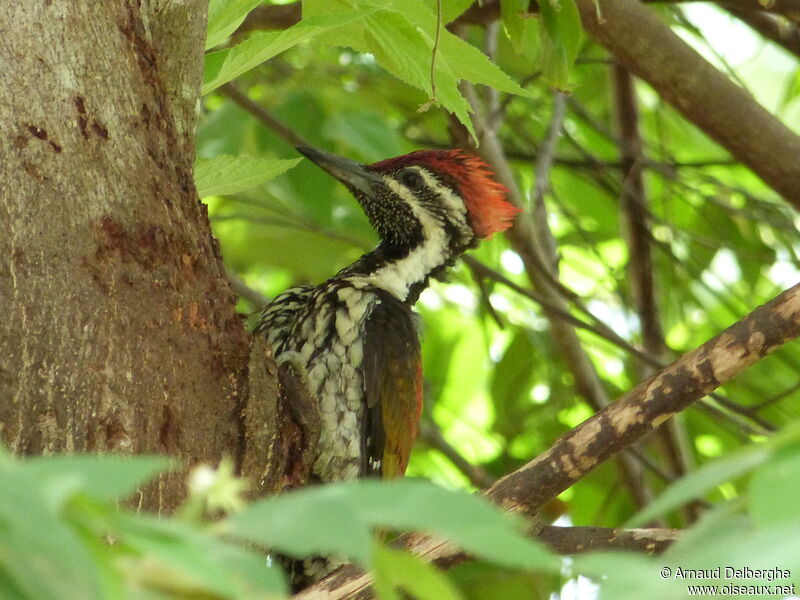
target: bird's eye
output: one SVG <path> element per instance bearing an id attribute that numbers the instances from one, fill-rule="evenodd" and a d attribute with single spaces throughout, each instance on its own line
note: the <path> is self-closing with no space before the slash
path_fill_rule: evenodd
<path id="1" fill-rule="evenodd" d="M 412 190 L 420 190 L 424 185 L 424 181 L 420 174 L 414 169 L 405 169 L 399 174 L 399 178 L 402 184 Z"/>

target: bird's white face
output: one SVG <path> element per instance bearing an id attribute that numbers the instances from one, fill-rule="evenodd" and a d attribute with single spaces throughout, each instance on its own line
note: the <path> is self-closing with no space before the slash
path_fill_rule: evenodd
<path id="1" fill-rule="evenodd" d="M 476 245 L 476 237 L 467 220 L 467 208 L 455 190 L 440 182 L 436 176 L 423 166 L 407 166 L 396 172 L 381 174 L 385 185 L 376 196 L 359 198 L 360 194 L 355 194 L 367 212 L 370 205 L 375 212 L 370 218 L 381 236 L 384 246 L 389 239 L 397 247 L 393 259 L 378 267 L 368 278 L 369 282 L 388 291 L 402 302 L 406 300 L 412 286 L 425 280 L 431 273 L 448 264 L 469 246 Z"/>
<path id="2" fill-rule="evenodd" d="M 430 167 L 424 164 L 413 164 L 396 169 L 372 171 L 383 179 L 383 186 L 368 195 L 356 190 L 355 195 L 383 240 L 404 249 L 410 250 L 422 246 L 428 246 L 431 252 L 436 247 L 441 255 L 436 258 L 442 263 L 477 243 L 477 237 L 469 221 L 467 208 L 460 194 L 457 182 L 445 173 L 437 173 Z"/>

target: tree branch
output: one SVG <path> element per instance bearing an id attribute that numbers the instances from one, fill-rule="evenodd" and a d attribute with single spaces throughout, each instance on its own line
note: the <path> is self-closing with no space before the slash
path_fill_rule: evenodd
<path id="1" fill-rule="evenodd" d="M 680 530 L 660 528 L 638 529 L 605 528 L 599 527 L 568 527 L 544 526 L 538 533 L 538 539 L 546 544 L 550 549 L 559 554 L 577 554 L 590 551 L 601 550 L 624 550 L 648 554 L 660 554 L 673 542 L 680 538 Z"/>
<path id="2" fill-rule="evenodd" d="M 800 58 L 800 28 L 794 23 L 790 23 L 783 19 L 760 11 L 744 10 L 735 6 L 725 6 L 726 10 L 766 38 L 772 41 L 791 53 Z"/>
<path id="3" fill-rule="evenodd" d="M 443 436 L 438 427 L 434 424 L 424 421 L 420 422 L 420 438 L 425 442 L 440 452 L 463 474 L 467 477 L 474 486 L 480 489 L 485 489 L 491 486 L 496 481 L 485 470 L 471 463 L 458 452 Z"/>
<path id="4" fill-rule="evenodd" d="M 733 83 L 680 38 L 650 10 L 633 0 L 601 0 L 598 6 L 593 0 L 576 0 L 584 27 L 596 41 L 606 47 L 629 70 L 648 82 L 660 96 L 757 174 L 796 208 L 800 210 L 800 162 L 795 159 L 800 153 L 800 139 L 742 89 Z M 737 127 L 731 127 L 731 118 L 736 120 Z"/>
<path id="5" fill-rule="evenodd" d="M 263 124 L 293 146 L 309 146 L 310 144 L 295 131 L 273 116 L 261 106 L 252 100 L 239 90 L 233 83 L 228 83 L 220 87 L 221 92 L 232 100 L 238 105 L 252 115 Z"/>
<path id="6" fill-rule="evenodd" d="M 591 418 L 556 442 L 547 452 L 516 472 L 502 479 L 488 491 L 488 495 L 507 509 L 533 515 L 551 498 L 563 491 L 598 465 L 678 412 L 686 408 L 786 342 L 800 336 L 800 283 L 756 310 L 698 348 L 686 354 L 650 378 L 642 382 L 616 402 Z"/>
<path id="7" fill-rule="evenodd" d="M 250 287 L 233 271 L 226 267 L 225 272 L 230 283 L 233 291 L 236 295 L 247 300 L 256 308 L 263 306 L 269 303 L 269 299 L 258 291 Z"/>

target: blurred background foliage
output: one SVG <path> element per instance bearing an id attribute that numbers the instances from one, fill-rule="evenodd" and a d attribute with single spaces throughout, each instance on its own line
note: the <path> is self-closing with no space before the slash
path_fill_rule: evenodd
<path id="1" fill-rule="evenodd" d="M 641 152 L 646 241 L 652 267 L 643 275 L 652 282 L 654 307 L 648 316 L 663 331 L 662 343 L 648 346 L 642 335 L 641 313 L 634 298 L 631 264 L 642 258 L 630 250 L 629 207 L 620 201 L 628 182 L 613 81 L 614 60 L 567 24 L 559 31 L 575 49 L 575 61 L 565 80 L 541 70 L 545 19 L 524 18 L 514 9 L 490 25 L 462 25 L 452 29 L 526 89 L 524 94 L 509 94 L 490 87 L 474 86 L 484 118 L 493 124 L 525 198 L 531 197 L 541 159 L 557 102 L 566 108 L 549 161 L 549 186 L 543 202 L 555 242 L 561 284 L 579 300 L 567 304 L 574 318 L 609 327 L 619 338 L 664 363 L 702 343 L 799 279 L 797 218 L 794 212 L 754 175 L 662 101 L 645 83 L 635 82 Z M 527 462 L 596 411 L 577 390 L 568 360 L 554 343 L 550 320 L 540 304 L 515 289 L 476 274 L 461 260 L 445 282 L 433 282 L 416 305 L 424 320 L 425 409 L 421 435 L 407 473 L 456 488 L 480 488 Z M 408 84 L 387 71 L 373 54 L 354 51 L 342 37 L 328 33 L 274 57 L 203 98 L 197 148 L 199 158 L 225 154 L 274 159 L 298 158 L 290 140 L 258 116 L 259 109 L 310 144 L 368 163 L 417 149 L 451 147 L 466 139 L 463 124 L 437 105 L 421 111 L 431 92 Z M 241 293 L 240 312 L 250 316 L 258 307 L 259 295 L 270 299 L 292 284 L 322 282 L 375 244 L 376 238 L 356 203 L 342 186 L 306 160 L 261 186 L 238 193 L 204 198 L 226 264 Z M 636 468 L 625 473 L 619 461 L 605 464 L 562 495 L 550 514 L 577 525 L 619 525 L 678 477 L 779 428 L 800 415 L 800 347 L 791 343 L 676 418 L 676 426 L 638 445 L 629 456 Z M 684 39 L 745 87 L 791 128 L 800 129 L 800 75 L 795 60 L 723 11 L 707 5 L 664 5 L 655 8 Z M 652 370 L 652 365 L 611 336 L 578 329 L 579 340 L 610 400 L 627 391 Z M 522 261 L 504 236 L 497 236 L 470 254 L 485 266 L 525 290 L 532 288 Z M 687 526 L 697 515 L 687 509 L 666 516 L 666 524 Z M 737 495 L 738 483 L 711 491 L 710 499 Z M 445 2 L 452 20 L 471 2 Z M 244 96 L 252 106 L 246 109 L 232 96 Z M 554 82 L 567 94 L 553 93 Z"/>

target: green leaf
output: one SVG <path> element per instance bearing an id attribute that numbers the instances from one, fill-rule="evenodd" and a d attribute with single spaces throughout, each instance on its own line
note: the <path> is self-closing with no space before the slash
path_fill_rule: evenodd
<path id="1" fill-rule="evenodd" d="M 325 554 L 335 554 L 350 558 L 365 566 L 370 565 L 372 537 L 367 525 L 347 502 L 331 495 L 329 488 L 338 486 L 326 486 L 318 488 L 298 491 L 254 503 L 243 511 L 230 517 L 219 525 L 225 533 L 238 538 L 266 545 L 275 550 L 297 557 Z"/>
<path id="2" fill-rule="evenodd" d="M 380 8 L 359 22 L 335 31 L 325 39 L 332 44 L 353 48 L 364 53 L 371 53 L 382 66 L 405 83 L 431 94 L 431 61 L 436 32 L 436 14 L 421 0 L 397 0 L 387 3 L 374 0 L 357 0 L 333 2 L 317 0 L 304 3 L 304 12 L 320 17 L 348 13 L 361 7 Z M 475 133 L 469 114 L 470 106 L 458 89 L 458 83 L 463 80 L 491 86 L 498 90 L 521 95 L 529 94 L 493 63 L 479 49 L 444 29 L 440 33 L 439 46 L 437 50 L 435 81 L 436 85 L 436 100 L 459 119 L 475 138 Z"/>
<path id="3" fill-rule="evenodd" d="M 530 409 L 529 393 L 536 363 L 539 358 L 536 346 L 532 343 L 530 333 L 519 327 L 506 349 L 494 372 L 491 383 L 491 392 L 496 412 L 495 429 L 509 439 L 523 430 L 525 412 Z"/>
<path id="4" fill-rule="evenodd" d="M 278 176 L 295 166 L 301 159 L 280 160 L 237 156 L 222 155 L 209 159 L 198 159 L 195 168 L 195 181 L 198 193 L 201 198 L 217 195 L 230 195 L 257 186 Z"/>
<path id="5" fill-rule="evenodd" d="M 755 471 L 750 481 L 748 498 L 750 510 L 754 520 L 761 525 L 780 525 L 786 523 L 798 523 L 800 516 L 797 509 L 800 504 L 800 444 L 779 448 L 767 462 Z"/>
<path id="6" fill-rule="evenodd" d="M 0 587 L 15 588 L 24 594 L 20 597 L 41 600 L 49 600 L 55 598 L 84 599 L 88 600 L 105 596 L 101 592 L 98 562 L 93 558 L 80 538 L 55 512 L 35 476 L 20 468 L 2 473 L 2 484 L 0 488 L 0 579 L 5 581 Z"/>
<path id="7" fill-rule="evenodd" d="M 664 492 L 626 523 L 626 527 L 638 527 L 667 512 L 676 509 L 686 502 L 699 497 L 723 483 L 740 476 L 760 465 L 770 456 L 771 448 L 763 444 L 746 447 L 725 457 L 702 466 L 671 485 Z"/>
<path id="8" fill-rule="evenodd" d="M 374 552 L 375 556 L 374 573 L 375 577 L 374 584 L 379 596 L 382 600 L 397 600 L 408 596 L 395 593 L 396 588 L 402 590 L 409 596 L 419 600 L 459 600 L 463 598 L 457 589 L 447 578 L 430 563 L 425 562 L 420 558 L 404 551 L 390 549 L 377 544 Z"/>
<path id="9" fill-rule="evenodd" d="M 525 96 L 530 94 L 522 88 L 477 48 L 445 29 L 441 34 L 439 51 L 440 55 L 437 59 L 437 66 L 442 59 L 441 67 L 456 79 L 463 79 L 493 87 L 498 90 Z M 417 28 L 424 34 L 429 59 L 435 37 L 436 16 L 419 0 L 406 0 L 396 4 L 396 13 L 405 16 L 411 25 Z M 429 74 L 430 60 L 426 60 L 423 64 L 427 65 Z"/>
<path id="10" fill-rule="evenodd" d="M 601 588 L 600 598 L 619 600 L 639 600 L 645 596 L 649 600 L 672 600 L 685 597 L 686 587 L 683 581 L 660 577 L 659 569 L 663 567 L 663 562 L 659 564 L 651 558 L 630 553 L 599 552 L 576 556 L 571 569 L 572 573 L 587 575 L 600 584 Z"/>
<path id="11" fill-rule="evenodd" d="M 442 21 L 445 25 L 452 22 L 467 10 L 474 2 L 474 0 L 441 0 L 442 14 Z M 427 7 L 435 13 L 437 10 L 437 0 L 424 0 Z"/>
<path id="12" fill-rule="evenodd" d="M 550 600 L 554 597 L 552 592 L 560 588 L 563 581 L 560 573 L 550 573 L 510 570 L 480 561 L 469 561 L 447 571 L 448 579 L 456 585 L 469 600 Z"/>
<path id="13" fill-rule="evenodd" d="M 502 23 L 516 53 L 522 53 L 522 46 L 528 21 L 525 16 L 528 8 L 528 4 L 527 0 L 500 0 L 501 15 Z"/>
<path id="14" fill-rule="evenodd" d="M 362 481 L 299 491 L 255 504 L 241 513 L 230 517 L 223 524 L 225 533 L 272 546 L 280 551 L 299 556 L 324 553 L 335 553 L 355 558 L 363 564 L 369 564 L 371 548 L 369 530 L 373 528 L 389 528 L 405 530 L 422 530 L 445 537 L 472 554 L 508 567 L 548 569 L 557 568 L 557 563 L 550 553 L 522 534 L 517 522 L 480 497 L 461 492 L 449 491 L 422 480 L 403 479 L 392 481 Z"/>
<path id="15" fill-rule="evenodd" d="M 57 507 L 74 494 L 80 492 L 97 499 L 110 500 L 121 499 L 135 492 L 137 488 L 171 466 L 172 462 L 169 458 L 161 456 L 128 456 L 117 454 L 92 455 L 88 454 L 56 455 L 28 458 L 19 467 L 40 481 L 48 499 L 52 506 Z"/>
<path id="16" fill-rule="evenodd" d="M 581 27 L 579 15 L 574 0 L 543 0 L 539 3 L 542 24 L 540 37 L 542 46 L 541 64 L 545 79 L 552 87 L 564 91 L 569 90 L 569 76 L 579 47 L 581 36 Z"/>
<path id="17" fill-rule="evenodd" d="M 423 35 L 419 28 L 410 22 L 405 14 L 383 11 L 368 18 L 364 34 L 366 45 L 361 51 L 372 53 L 381 65 L 400 80 L 431 95 L 432 91 L 430 73 L 432 37 Z M 449 34 L 443 29 L 435 73 L 437 101 L 456 116 L 469 130 L 473 138 L 475 134 L 469 114 L 469 105 L 457 88 L 458 81 L 449 67 L 445 55 L 444 40 Z"/>
<path id="18" fill-rule="evenodd" d="M 208 10 L 208 24 L 207 29 L 206 50 L 214 47 L 225 41 L 239 26 L 252 9 L 261 4 L 262 0 L 210 0 Z"/>
<path id="19" fill-rule="evenodd" d="M 158 568 L 152 576 L 157 579 L 163 577 L 165 570 L 176 588 L 197 593 L 199 588 L 230 599 L 243 600 L 275 594 L 284 594 L 286 589 L 280 569 L 269 566 L 263 556 L 227 542 L 215 538 L 175 519 L 166 520 L 143 514 L 132 514 L 108 510 L 105 516 L 109 527 L 127 548 L 135 550 L 142 556 L 157 560 L 144 561 L 140 568 Z"/>
<path id="20" fill-rule="evenodd" d="M 269 59 L 300 43 L 324 32 L 333 30 L 353 21 L 361 20 L 375 9 L 366 9 L 316 17 L 306 18 L 288 29 L 278 32 L 259 32 L 252 35 L 245 41 L 231 48 L 206 55 L 202 94 L 206 94 Z"/>
<path id="21" fill-rule="evenodd" d="M 446 490 L 422 480 L 407 479 L 387 482 L 364 482 L 350 500 L 356 512 L 374 526 L 427 531 L 447 538 L 463 549 L 475 555 L 505 566 L 527 568 L 545 568 L 553 565 L 552 556 L 540 546 L 522 534 L 518 522 L 480 496 L 457 491 Z M 347 493 L 342 487 L 341 493 Z"/>

